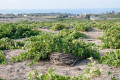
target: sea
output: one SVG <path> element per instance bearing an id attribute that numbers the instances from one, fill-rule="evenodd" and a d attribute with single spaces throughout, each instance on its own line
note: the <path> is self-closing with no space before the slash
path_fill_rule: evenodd
<path id="1" fill-rule="evenodd" d="M 113 11 L 118 13 L 119 11 L 120 13 L 120 8 L 93 8 L 91 9 L 0 9 L 0 13 L 3 14 L 12 14 L 10 13 L 15 14 L 22 14 L 20 13 L 24 14 L 25 12 L 25 14 L 36 13 L 64 13 L 77 14 L 85 13 L 88 14 L 96 14 L 103 13 L 112 12 Z"/>

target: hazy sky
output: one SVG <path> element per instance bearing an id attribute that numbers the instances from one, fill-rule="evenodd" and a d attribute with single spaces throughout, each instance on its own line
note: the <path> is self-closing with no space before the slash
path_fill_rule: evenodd
<path id="1" fill-rule="evenodd" d="M 0 0 L 0 9 L 63 9 L 68 8 L 66 9 L 71 8 L 120 8 L 120 0 Z"/>

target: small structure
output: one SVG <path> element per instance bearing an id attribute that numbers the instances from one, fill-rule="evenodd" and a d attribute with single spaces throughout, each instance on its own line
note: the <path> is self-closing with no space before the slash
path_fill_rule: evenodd
<path id="1" fill-rule="evenodd" d="M 87 13 L 86 15 L 86 13 L 82 13 L 81 15 L 80 13 L 80 18 L 86 18 Z"/>
<path id="2" fill-rule="evenodd" d="M 90 20 L 103 20 L 101 18 L 93 16 L 90 16 Z"/>
<path id="3" fill-rule="evenodd" d="M 25 14 L 22 16 L 27 17 L 27 15 Z"/>

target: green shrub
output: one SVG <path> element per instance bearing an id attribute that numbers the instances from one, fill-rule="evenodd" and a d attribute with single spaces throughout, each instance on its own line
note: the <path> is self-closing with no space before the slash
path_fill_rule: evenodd
<path id="1" fill-rule="evenodd" d="M 39 36 L 32 37 L 29 39 L 25 41 L 27 41 L 25 46 L 28 50 L 28 52 L 24 52 L 19 55 L 20 56 L 14 57 L 13 57 L 11 61 L 13 62 L 22 61 L 26 59 L 33 59 L 33 60 L 32 64 L 39 60 L 40 59 L 49 59 L 49 55 L 54 52 L 66 53 L 67 54 L 71 53 L 75 56 L 78 57 L 87 58 L 91 56 L 95 57 L 93 58 L 97 58 L 99 57 L 99 53 L 98 53 L 96 48 L 93 49 L 94 45 L 90 43 L 86 43 L 80 39 L 77 38 L 79 38 L 81 34 L 79 36 L 75 37 L 77 35 L 73 35 L 69 37 L 69 35 L 67 36 L 60 36 L 58 32 L 58 35 L 50 33 L 43 33 L 43 34 Z M 82 34 L 81 38 L 83 36 Z M 71 38 L 72 37 L 74 38 Z"/>
<path id="2" fill-rule="evenodd" d="M 12 23 L 6 23 L 1 25 L 0 26 L 0 39 L 3 38 L 7 37 L 10 38 L 15 39 L 28 37 L 38 35 L 39 33 L 39 31 L 38 30 L 34 30 L 30 29 L 30 26 L 26 24 Z"/>
<path id="3" fill-rule="evenodd" d="M 99 60 L 100 63 L 107 64 L 113 66 L 119 67 L 120 69 L 120 50 L 116 50 L 115 52 L 109 52 L 102 56 Z"/>
<path id="4" fill-rule="evenodd" d="M 56 23 L 58 24 L 53 25 L 52 30 L 61 30 L 66 28 L 65 25 L 58 23 L 60 24 Z"/>
<path id="5" fill-rule="evenodd" d="M 88 31 L 92 30 L 94 26 L 93 22 L 89 21 L 78 21 L 73 24 L 74 28 L 75 29 L 79 31 Z"/>
<path id="6" fill-rule="evenodd" d="M 106 30 L 112 27 L 112 24 L 107 22 L 100 22 L 96 24 L 96 27 L 101 30 Z"/>
<path id="7" fill-rule="evenodd" d="M 118 80 L 114 77 L 111 77 L 111 80 Z"/>
<path id="8" fill-rule="evenodd" d="M 101 46 L 104 48 L 112 48 L 119 49 L 120 47 L 120 27 L 112 26 L 114 27 L 112 27 L 109 29 L 105 31 L 103 35 L 100 39 L 104 44 Z"/>
<path id="9" fill-rule="evenodd" d="M 62 29 L 64 30 L 61 30 L 58 34 L 59 37 L 63 38 L 67 37 L 68 38 L 69 37 L 73 39 L 77 39 L 81 37 L 87 38 L 87 36 L 85 34 L 81 33 L 74 29 L 69 29 L 71 30 L 66 29 Z"/>
<path id="10" fill-rule="evenodd" d="M 0 50 L 0 64 L 5 60 L 5 56 L 3 52 L 3 51 Z"/>
<path id="11" fill-rule="evenodd" d="M 97 27 L 99 29 L 103 30 L 107 30 L 114 26 L 120 26 L 120 21 L 118 20 L 107 20 L 103 21 L 99 20 L 101 21 L 96 21 L 95 23 L 95 27 Z"/>
<path id="12" fill-rule="evenodd" d="M 93 29 L 91 26 L 83 25 L 79 24 L 75 26 L 75 29 L 81 31 L 89 31 Z"/>
<path id="13" fill-rule="evenodd" d="M 16 42 L 8 38 L 3 38 L 1 39 L 0 40 L 0 50 L 13 49 L 21 48 L 21 47 L 25 45 L 21 42 Z"/>

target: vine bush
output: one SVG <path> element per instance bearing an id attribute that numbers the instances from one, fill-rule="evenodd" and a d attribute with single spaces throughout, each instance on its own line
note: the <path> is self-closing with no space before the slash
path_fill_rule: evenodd
<path id="1" fill-rule="evenodd" d="M 11 39 L 7 38 L 3 38 L 1 39 L 0 40 L 0 50 L 5 50 L 12 49 L 16 49 L 20 48 L 24 46 L 24 43 L 20 42 L 17 42 Z"/>
<path id="2" fill-rule="evenodd" d="M 54 31 L 58 30 L 61 30 L 66 28 L 67 27 L 63 24 L 57 23 L 53 25 L 52 30 L 56 30 Z"/>
<path id="3" fill-rule="evenodd" d="M 60 34 L 58 33 L 58 36 L 57 34 L 47 33 L 42 33 L 40 36 L 36 36 L 32 37 L 27 40 L 26 41 L 25 49 L 26 48 L 29 50 L 26 52 L 24 52 L 19 55 L 20 56 L 14 57 L 13 57 L 11 61 L 14 62 L 22 61 L 26 59 L 33 59 L 33 62 L 30 64 L 32 64 L 39 60 L 40 59 L 49 59 L 49 55 L 54 52 L 58 52 L 67 54 L 71 53 L 75 56 L 78 57 L 87 58 L 91 56 L 95 57 L 93 58 L 98 58 L 99 56 L 99 54 L 96 48 L 92 48 L 94 47 L 94 45 L 90 43 L 86 43 L 79 38 L 83 37 L 83 33 L 81 36 L 81 34 L 77 34 L 79 35 L 79 37 L 77 36 L 76 38 L 76 35 L 73 35 L 71 34 L 75 34 L 73 33 L 69 34 L 68 36 L 61 36 L 62 33 L 60 31 Z M 69 37 L 69 35 L 70 35 L 72 36 Z"/>
<path id="4" fill-rule="evenodd" d="M 5 60 L 5 56 L 3 52 L 3 51 L 0 50 L 0 64 Z"/>
<path id="5" fill-rule="evenodd" d="M 120 47 L 120 27 L 112 26 L 114 27 L 112 27 L 104 32 L 103 36 L 100 38 L 101 40 L 104 44 L 101 46 L 104 48 L 112 48 L 119 49 Z"/>
<path id="6" fill-rule="evenodd" d="M 7 37 L 13 39 L 23 38 L 37 35 L 39 34 L 39 31 L 38 30 L 34 30 L 30 29 L 30 26 L 26 24 L 10 23 L 7 23 L 0 25 L 0 39 L 3 38 Z"/>
<path id="7" fill-rule="evenodd" d="M 114 52 L 115 51 L 109 52 L 104 55 L 99 59 L 100 63 L 107 64 L 113 66 L 119 67 L 120 69 L 120 50 L 117 50 Z"/>

